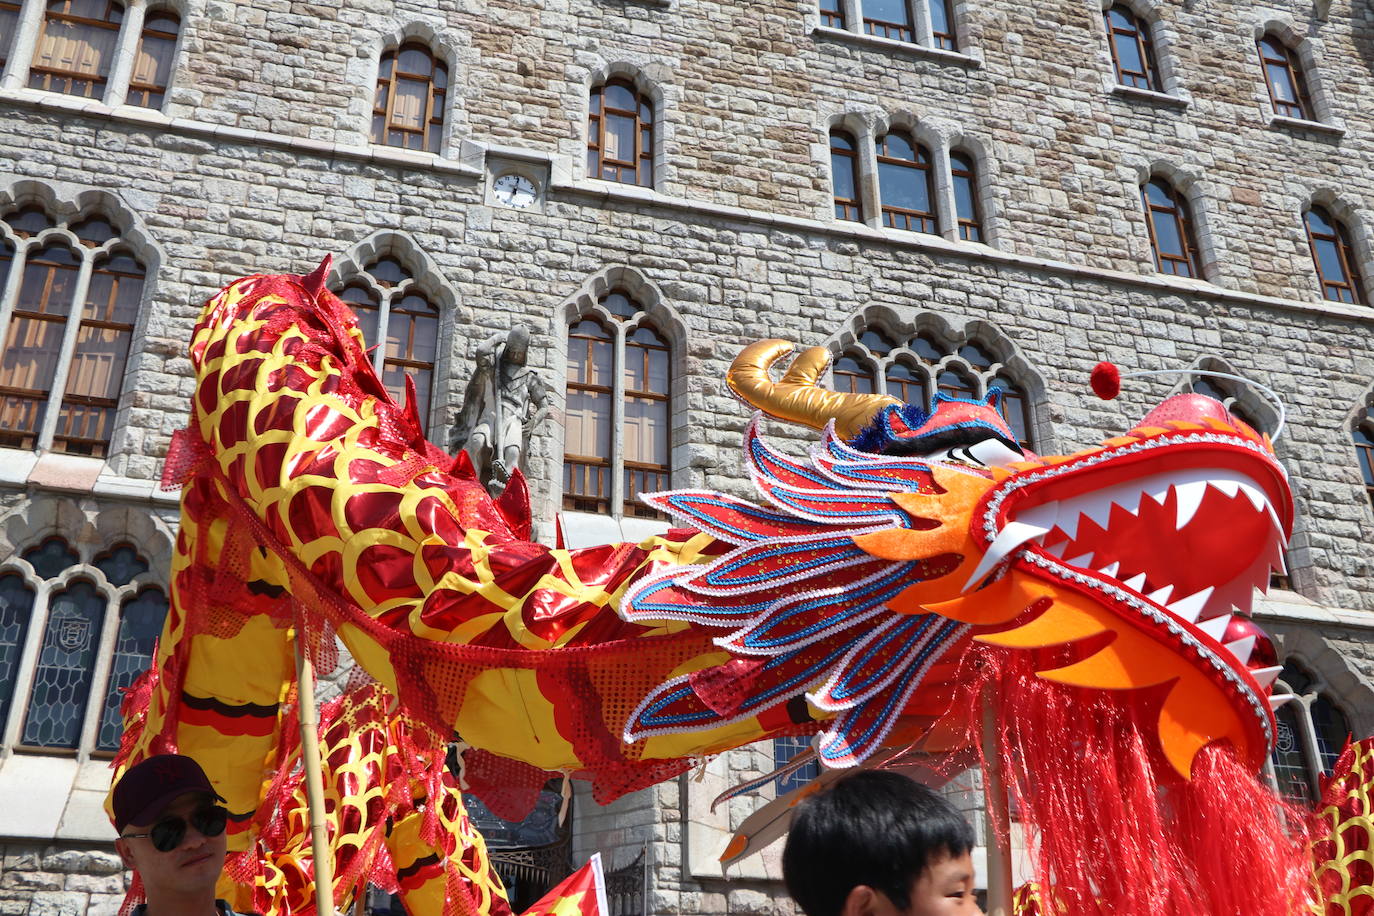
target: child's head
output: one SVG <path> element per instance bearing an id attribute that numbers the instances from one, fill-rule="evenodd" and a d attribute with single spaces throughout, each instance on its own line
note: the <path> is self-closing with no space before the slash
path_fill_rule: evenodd
<path id="1" fill-rule="evenodd" d="M 970 854 L 974 840 L 970 826 L 949 803 L 925 786 L 893 772 L 863 771 L 842 779 L 804 802 L 794 814 L 783 855 L 784 878 L 790 894 L 807 916 L 964 916 L 981 913 L 975 902 Z"/>

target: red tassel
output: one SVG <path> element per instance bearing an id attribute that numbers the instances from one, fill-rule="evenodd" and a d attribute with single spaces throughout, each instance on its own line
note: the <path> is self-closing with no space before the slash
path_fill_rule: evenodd
<path id="1" fill-rule="evenodd" d="M 1090 383 L 1093 391 L 1103 400 L 1111 400 L 1119 395 L 1121 384 L 1121 375 L 1119 369 L 1113 364 L 1106 361 L 1101 361 L 1091 370 Z"/>

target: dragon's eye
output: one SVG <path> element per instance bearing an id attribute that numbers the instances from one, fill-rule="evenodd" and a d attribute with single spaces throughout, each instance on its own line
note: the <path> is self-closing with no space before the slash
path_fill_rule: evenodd
<path id="1" fill-rule="evenodd" d="M 967 445 L 962 444 L 934 451 L 924 456 L 930 460 L 981 468 L 996 466 L 1006 466 L 1012 462 L 1024 460 L 1024 455 L 1017 450 L 1010 447 L 999 439 L 990 437 Z"/>

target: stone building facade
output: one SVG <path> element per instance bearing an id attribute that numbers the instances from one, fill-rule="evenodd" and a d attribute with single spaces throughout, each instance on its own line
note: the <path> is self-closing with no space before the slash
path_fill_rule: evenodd
<path id="1" fill-rule="evenodd" d="M 635 515 L 622 472 L 646 433 L 667 437 L 659 465 L 671 484 L 750 494 L 737 454 L 746 414 L 719 383 L 733 354 L 764 336 L 829 347 L 848 362 L 846 385 L 961 384 L 979 395 L 994 379 L 1019 392 L 1028 442 L 1040 453 L 1065 453 L 1118 432 L 1177 386 L 1144 380 L 1105 405 L 1087 388 L 1088 369 L 1107 358 L 1128 369 L 1198 366 L 1225 370 L 1277 390 L 1288 407 L 1277 449 L 1292 476 L 1299 521 L 1288 553 L 1289 578 L 1254 610 L 1294 666 L 1301 708 L 1285 726 L 1288 780 L 1320 767 L 1342 722 L 1359 737 L 1374 732 L 1374 7 L 1336 2 L 1121 2 L 1116 7 L 1149 43 L 1139 81 L 1102 0 L 42 0 L 0 3 L 0 648 L 11 695 L 0 705 L 0 914 L 115 912 L 123 880 L 99 806 L 107 780 L 106 697 L 142 650 L 130 604 L 166 594 L 176 495 L 160 491 L 158 476 L 172 433 L 184 423 L 193 382 L 185 347 L 203 301 L 232 278 L 254 272 L 302 272 L 336 256 L 332 285 L 340 290 L 389 260 L 431 309 L 429 438 L 442 443 L 481 339 L 521 322 L 532 330 L 531 365 L 545 373 L 562 419 L 536 430 L 528 461 L 542 536 L 565 507 L 564 528 L 592 539 L 636 537 L 659 523 Z M 645 850 L 651 864 L 647 913 L 762 913 L 786 910 L 774 850 L 724 879 L 712 859 L 757 797 L 708 811 L 722 787 L 773 767 L 767 748 L 735 751 L 700 770 L 600 810 L 578 793 L 573 843 L 578 857 L 599 847 L 614 868 Z M 607 510 L 590 519 L 564 498 L 568 418 L 565 380 L 577 324 L 595 317 L 607 331 L 613 360 L 650 326 L 668 354 L 660 421 L 630 424 L 623 386 L 604 391 Z M 100 376 L 77 319 L 50 328 L 50 345 L 23 337 L 49 319 L 32 317 L 34 270 L 67 271 L 77 292 L 109 290 L 116 257 L 137 265 L 118 275 L 134 305 L 90 334 L 129 347 Z M 85 588 L 88 695 L 63 697 L 66 719 L 41 728 L 42 630 Z M 399 94 L 406 49 L 422 49 L 431 66 L 422 115 L 377 101 L 379 79 Z M 1147 209 L 1156 182 L 1194 238 L 1180 244 L 1189 277 L 1168 256 L 1162 210 Z M 1218 384 L 1256 424 L 1274 429 L 1273 408 L 1244 382 Z M 631 97 L 623 157 L 607 138 L 615 86 Z M 1287 52 L 1294 105 L 1261 50 L 1271 38 Z M 925 183 L 924 223 L 887 225 L 923 209 L 893 192 Z M 917 184 L 893 137 L 924 154 Z M 1320 249 L 1309 214 L 1324 216 L 1337 240 Z M 803 432 L 770 423 L 782 446 L 800 449 Z M 1317 259 L 1334 251 L 1347 272 L 1344 287 Z M 607 297 L 621 293 L 635 307 L 619 316 Z"/>

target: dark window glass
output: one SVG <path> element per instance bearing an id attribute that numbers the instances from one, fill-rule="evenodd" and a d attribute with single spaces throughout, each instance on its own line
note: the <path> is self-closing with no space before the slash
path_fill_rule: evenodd
<path id="1" fill-rule="evenodd" d="M 1014 433 L 1018 443 L 1025 449 L 1031 448 L 1030 433 L 1031 428 L 1029 406 L 1024 392 L 1014 381 L 1004 376 L 998 376 L 989 383 L 989 388 L 994 387 L 1000 388 L 1003 393 L 1001 412 Z"/>
<path id="2" fill-rule="evenodd" d="M 887 353 L 896 346 L 887 336 L 878 330 L 868 329 L 861 334 L 859 341 L 867 347 L 870 352 L 879 355 Z"/>
<path id="3" fill-rule="evenodd" d="M 958 45 L 954 25 L 954 18 L 949 0 L 927 0 L 931 21 L 933 43 L 935 47 L 950 51 L 958 51 Z"/>
<path id="4" fill-rule="evenodd" d="M 592 89 L 589 101 L 587 170 L 590 177 L 647 187 L 653 186 L 654 130 L 653 106 L 648 96 L 638 92 L 631 80 L 616 78 Z"/>
<path id="5" fill-rule="evenodd" d="M 1310 708 L 1317 745 L 1320 756 L 1319 767 L 1325 773 L 1331 772 L 1351 734 L 1347 719 L 1341 711 L 1323 696 L 1318 695 L 1312 703 Z"/>
<path id="6" fill-rule="evenodd" d="M 909 342 L 908 347 L 923 361 L 930 364 L 936 364 L 945 356 L 944 351 L 929 338 L 924 335 L 919 335 Z"/>
<path id="7" fill-rule="evenodd" d="M 777 796 L 781 796 L 810 782 L 819 775 L 819 762 L 813 759 L 800 768 L 775 780 Z M 798 754 L 810 748 L 810 741 L 804 737 L 793 736 L 773 739 L 774 769 L 780 768 L 786 765 Z"/>
<path id="8" fill-rule="evenodd" d="M 130 80 L 127 104 L 160 110 L 171 80 L 175 50 L 179 31 L 180 21 L 176 14 L 166 10 L 147 12 Z"/>
<path id="9" fill-rule="evenodd" d="M 387 335 L 381 379 L 397 404 L 404 404 L 406 393 L 406 375 L 412 376 L 415 384 L 417 402 L 415 408 L 423 428 L 427 427 L 439 330 L 439 310 L 423 296 L 409 292 L 392 300 L 387 322 Z"/>
<path id="10" fill-rule="evenodd" d="M 61 537 L 54 536 L 46 539 L 38 546 L 29 548 L 20 555 L 31 564 L 36 575 L 45 579 L 54 578 L 70 567 L 77 565 L 80 561 L 78 556 Z"/>
<path id="11" fill-rule="evenodd" d="M 7 61 L 16 35 L 21 5 L 17 0 L 0 0 L 0 69 L 4 66 Z M 1 723 L 4 716 L 0 716 Z"/>
<path id="12" fill-rule="evenodd" d="M 923 372 L 899 361 L 889 365 L 885 374 L 887 394 L 901 400 L 905 403 L 919 406 L 924 410 L 930 406 L 926 378 Z"/>
<path id="13" fill-rule="evenodd" d="M 110 583 L 116 587 L 125 585 L 150 568 L 148 562 L 138 554 L 136 548 L 126 544 L 120 544 L 96 557 L 92 565 L 100 569 Z"/>
<path id="14" fill-rule="evenodd" d="M 23 650 L 34 601 L 34 593 L 19 575 L 11 573 L 0 576 L 0 729 L 4 726 L 13 697 L 14 684 L 19 665 L 19 654 Z"/>
<path id="15" fill-rule="evenodd" d="M 990 369 L 994 360 L 979 346 L 973 343 L 969 343 L 959 348 L 957 355 L 975 369 L 980 371 Z"/>
<path id="16" fill-rule="evenodd" d="M 974 383 L 957 370 L 950 368 L 941 372 L 936 380 L 937 390 L 947 396 L 964 399 L 976 399 L 976 391 Z"/>
<path id="17" fill-rule="evenodd" d="M 108 452 L 134 328 L 144 289 L 144 268 L 127 254 L 116 253 L 98 261 L 92 272 L 53 442 L 54 450 L 104 457 Z"/>
<path id="18" fill-rule="evenodd" d="M 64 590 L 53 595 L 21 737 L 22 744 L 35 747 L 75 749 L 79 741 L 104 617 L 105 599 L 91 582 L 77 580 Z"/>
<path id="19" fill-rule="evenodd" d="M 1305 759 L 1301 727 L 1299 723 L 1300 707 L 1294 700 L 1275 710 L 1277 728 L 1274 747 L 1271 754 L 1278 790 L 1284 796 L 1298 804 L 1311 804 L 1314 800 L 1314 793 Z"/>
<path id="20" fill-rule="evenodd" d="M 846 354 L 835 361 L 833 369 L 834 390 L 839 392 L 862 393 L 870 394 L 875 392 L 874 373 L 858 357 Z"/>
<path id="21" fill-rule="evenodd" d="M 76 254 L 63 245 L 58 244 L 30 254 L 26 261 L 3 352 L 0 356 L 0 445 L 19 448 L 34 448 L 45 416 L 52 382 L 56 375 L 66 325 L 71 309 L 80 262 Z"/>
<path id="22" fill-rule="evenodd" d="M 866 33 L 896 40 L 910 42 L 914 40 L 914 34 L 911 13 L 907 0 L 863 0 L 864 27 Z"/>
<path id="23" fill-rule="evenodd" d="M 625 343 L 623 460 L 625 479 L 625 514 L 640 517 L 663 517 L 661 513 L 638 502 L 638 494 L 662 491 L 669 488 L 670 463 L 669 454 L 669 387 L 670 383 L 669 346 L 651 326 L 643 325 L 627 335 Z"/>
<path id="24" fill-rule="evenodd" d="M 890 227 L 926 233 L 936 233 L 933 178 L 929 154 L 924 146 L 913 143 L 909 137 L 894 133 L 878 139 L 877 156 L 879 184 L 884 224 Z"/>
<path id="25" fill-rule="evenodd" d="M 160 589 L 148 588 L 124 603 L 121 611 L 118 635 L 97 738 L 97 750 L 114 751 L 118 749 L 123 726 L 120 710 L 124 692 L 151 663 L 155 644 L 161 633 L 169 604 Z"/>
<path id="26" fill-rule="evenodd" d="M 610 511 L 610 479 L 612 428 L 612 402 L 614 369 L 614 336 L 595 319 L 585 319 L 572 327 L 569 336 L 566 389 L 563 507 L 569 510 L 606 514 Z"/>
<path id="27" fill-rule="evenodd" d="M 845 19 L 841 0 L 820 0 L 821 24 L 828 27 L 842 29 L 846 27 Z"/>
<path id="28" fill-rule="evenodd" d="M 1164 273 L 1188 277 L 1198 277 L 1198 255 L 1189 208 L 1184 198 L 1163 179 L 1155 178 L 1142 187 L 1142 198 L 1147 215 L 1147 221 L 1157 269 Z"/>
<path id="29" fill-rule="evenodd" d="M 1374 508 L 1374 426 L 1359 426 L 1354 429 L 1353 436 L 1364 487 L 1370 503 Z"/>
<path id="30" fill-rule="evenodd" d="M 22 238 L 29 238 L 52 226 L 53 222 L 42 208 L 28 205 L 6 216 L 4 221 L 9 224 L 14 232 Z"/>
<path id="31" fill-rule="evenodd" d="M 1120 84 L 1153 91 L 1163 91 L 1155 59 L 1149 27 L 1124 6 L 1115 6 L 1103 13 L 1117 78 Z"/>
<path id="32" fill-rule="evenodd" d="M 973 158 L 964 152 L 951 152 L 951 175 L 956 205 L 956 210 L 960 239 L 981 243 L 984 239 L 981 224 L 981 212 L 978 200 L 976 170 Z"/>
<path id="33" fill-rule="evenodd" d="M 411 42 L 383 54 L 379 63 L 379 74 L 374 103 L 372 137 L 374 143 L 433 153 L 439 153 L 442 140 L 447 80 L 447 66 L 433 55 L 425 45 Z"/>
<path id="34" fill-rule="evenodd" d="M 1296 119 L 1312 120 L 1312 111 L 1301 69 L 1293 52 L 1274 36 L 1266 36 L 1256 42 L 1270 98 L 1275 114 Z"/>
<path id="35" fill-rule="evenodd" d="M 358 319 L 360 330 L 369 347 L 374 346 L 378 338 L 378 323 L 380 316 L 380 300 L 376 293 L 368 286 L 360 282 L 348 285 L 339 295 L 342 300 L 349 304 Z"/>
<path id="36" fill-rule="evenodd" d="M 836 218 L 844 220 L 862 221 L 864 217 L 862 205 L 859 195 L 858 161 L 856 146 L 851 136 L 844 132 L 832 131 L 830 136 L 831 169 L 834 194 L 834 211 Z"/>
<path id="37" fill-rule="evenodd" d="M 1366 301 L 1361 280 L 1356 265 L 1356 258 L 1345 226 L 1323 208 L 1315 206 L 1307 211 L 1304 219 L 1311 251 L 1318 273 L 1324 298 L 1334 301 L 1364 304 Z"/>
<path id="38" fill-rule="evenodd" d="M 105 85 L 116 51 L 124 7 L 108 0 L 48 0 L 30 69 L 30 88 L 92 98 L 103 97 Z"/>

